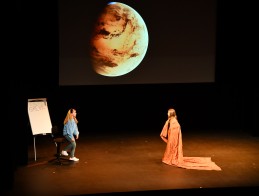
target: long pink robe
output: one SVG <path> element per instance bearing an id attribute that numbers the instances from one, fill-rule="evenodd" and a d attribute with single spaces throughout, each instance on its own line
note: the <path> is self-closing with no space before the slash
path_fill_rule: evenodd
<path id="1" fill-rule="evenodd" d="M 162 130 L 160 136 L 167 144 L 166 147 L 162 160 L 162 162 L 166 164 L 175 166 L 188 169 L 207 170 L 216 170 L 220 172 L 221 168 L 211 161 L 211 157 L 183 157 L 183 149 L 182 140 L 181 127 L 176 118 L 171 118 L 166 121 Z M 168 124 L 170 120 L 170 127 L 168 127 Z"/>

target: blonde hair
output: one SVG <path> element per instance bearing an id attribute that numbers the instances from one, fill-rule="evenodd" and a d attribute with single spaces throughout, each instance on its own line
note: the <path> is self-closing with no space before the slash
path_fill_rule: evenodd
<path id="1" fill-rule="evenodd" d="M 177 117 L 175 109 L 171 108 L 168 110 L 168 118 L 169 118 L 173 117 L 177 119 Z"/>
<path id="2" fill-rule="evenodd" d="M 78 122 L 78 121 L 76 117 L 71 115 L 73 112 L 74 111 L 76 110 L 72 108 L 70 109 L 69 109 L 66 116 L 64 120 L 64 124 L 65 124 L 69 121 L 68 120 L 74 119 L 77 124 Z"/>

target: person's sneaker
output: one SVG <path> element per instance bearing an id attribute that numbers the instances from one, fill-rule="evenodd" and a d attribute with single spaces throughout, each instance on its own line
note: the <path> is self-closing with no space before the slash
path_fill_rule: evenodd
<path id="1" fill-rule="evenodd" d="M 68 156 L 68 155 L 67 151 L 63 151 L 60 153 L 64 156 Z"/>
<path id="2" fill-rule="evenodd" d="M 75 157 L 71 158 L 70 156 L 69 160 L 74 161 L 79 161 L 79 159 Z"/>

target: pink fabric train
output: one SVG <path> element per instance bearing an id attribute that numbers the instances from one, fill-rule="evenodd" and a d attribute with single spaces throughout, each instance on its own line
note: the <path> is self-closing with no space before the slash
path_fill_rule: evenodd
<path id="1" fill-rule="evenodd" d="M 205 170 L 214 170 L 221 171 L 221 168 L 214 163 L 211 159 L 211 157 L 184 157 L 183 155 L 183 151 L 181 127 L 176 118 L 169 118 L 165 123 L 160 135 L 160 136 L 167 144 L 166 143 L 166 147 L 162 160 L 162 162 L 166 164 L 175 166 L 188 169 Z M 169 125 L 170 122 L 170 127 Z"/>

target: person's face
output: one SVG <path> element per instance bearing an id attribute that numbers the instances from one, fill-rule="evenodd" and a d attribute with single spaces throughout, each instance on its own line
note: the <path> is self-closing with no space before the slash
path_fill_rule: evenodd
<path id="1" fill-rule="evenodd" d="M 73 110 L 72 114 L 75 118 L 76 117 L 76 113 L 77 115 L 76 110 Z"/>

